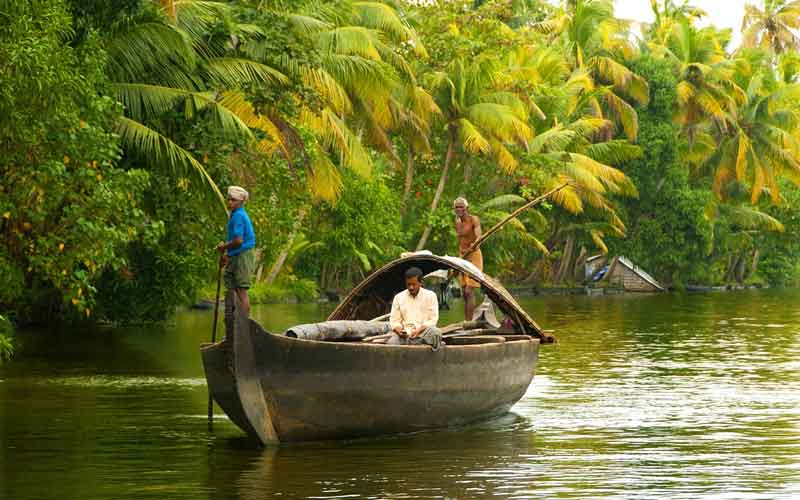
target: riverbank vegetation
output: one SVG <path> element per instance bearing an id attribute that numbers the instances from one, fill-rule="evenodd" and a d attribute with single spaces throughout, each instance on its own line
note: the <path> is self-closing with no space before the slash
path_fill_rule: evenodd
<path id="1" fill-rule="evenodd" d="M 794 285 L 800 273 L 800 191 L 800 55 L 794 29 L 800 22 L 797 2 L 772 2 L 746 10 L 742 46 L 730 46 L 731 31 L 716 29 L 699 9 L 668 0 L 654 1 L 655 22 L 646 26 L 615 18 L 611 0 L 566 0 L 557 5 L 540 0 L 393 2 L 288 0 L 186 1 L 165 0 L 0 0 L 0 276 L 0 311 L 17 320 L 159 321 L 168 317 L 177 305 L 190 303 L 216 275 L 214 247 L 224 233 L 226 215 L 220 190 L 231 183 L 245 186 L 252 194 L 247 206 L 258 236 L 257 288 L 267 301 L 287 290 L 307 299 L 321 292 L 345 290 L 401 251 L 419 249 L 455 255 L 451 202 L 464 194 L 486 229 L 523 202 L 567 181 L 569 187 L 500 232 L 483 248 L 488 271 L 507 283 L 530 284 L 579 282 L 586 257 L 599 253 L 624 254 L 666 285 L 760 282 Z"/>

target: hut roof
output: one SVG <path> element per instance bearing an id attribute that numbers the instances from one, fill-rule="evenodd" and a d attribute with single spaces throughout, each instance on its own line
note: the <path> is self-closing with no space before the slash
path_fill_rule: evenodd
<path id="1" fill-rule="evenodd" d="M 621 264 L 630 270 L 645 281 L 660 291 L 665 291 L 665 289 L 662 285 L 646 272 L 640 268 L 636 266 L 627 258 L 623 256 L 619 256 L 616 261 Z"/>

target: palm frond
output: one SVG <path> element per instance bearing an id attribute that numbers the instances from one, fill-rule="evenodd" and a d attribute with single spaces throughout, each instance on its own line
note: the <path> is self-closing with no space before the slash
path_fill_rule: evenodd
<path id="1" fill-rule="evenodd" d="M 351 169 L 357 174 L 365 178 L 371 177 L 372 163 L 368 154 L 358 137 L 352 132 L 342 119 L 338 117 L 328 109 L 322 109 L 318 114 L 306 109 L 301 112 L 301 122 L 313 130 L 326 149 L 337 153 L 341 160 L 342 165 Z"/>
<path id="2" fill-rule="evenodd" d="M 162 163 L 174 170 L 181 169 L 189 173 L 193 173 L 209 186 L 210 190 L 218 198 L 224 210 L 226 207 L 225 198 L 203 165 L 188 152 L 160 133 L 138 122 L 126 117 L 119 117 L 114 125 L 115 131 L 120 137 L 122 145 L 132 152 L 142 157 L 151 159 L 158 163 Z"/>
<path id="3" fill-rule="evenodd" d="M 289 151 L 285 144 L 284 138 L 277 126 L 267 117 L 261 114 L 257 113 L 251 103 L 247 101 L 244 93 L 237 91 L 227 91 L 222 94 L 219 100 L 218 104 L 221 108 L 229 110 L 233 114 L 245 125 L 253 129 L 259 130 L 265 134 L 266 138 L 259 141 L 256 146 L 259 151 L 266 154 L 270 154 L 277 148 L 281 149 L 285 157 L 289 158 Z"/>
<path id="4" fill-rule="evenodd" d="M 575 165 L 595 176 L 608 188 L 612 191 L 628 196 L 637 197 L 638 193 L 633 183 L 622 171 L 599 162 L 587 156 L 579 154 L 571 153 L 571 157 Z M 604 191 L 597 190 L 599 193 Z"/>
<path id="5" fill-rule="evenodd" d="M 112 83 L 111 88 L 113 93 L 117 100 L 122 103 L 128 113 L 133 119 L 141 121 L 148 117 L 154 117 L 171 110 L 181 101 L 196 93 L 184 89 L 137 83 Z"/>
<path id="6" fill-rule="evenodd" d="M 567 128 L 576 132 L 582 136 L 588 138 L 596 134 L 609 130 L 613 125 L 610 121 L 603 118 L 586 117 L 574 121 L 568 124 Z"/>
<path id="7" fill-rule="evenodd" d="M 484 212 L 491 209 L 502 207 L 506 207 L 514 205 L 522 205 L 527 201 L 524 197 L 512 194 L 508 194 L 504 195 L 500 195 L 488 200 L 480 205 L 480 210 Z"/>
<path id="8" fill-rule="evenodd" d="M 531 138 L 531 131 L 527 124 L 516 116 L 511 108 L 505 105 L 485 102 L 480 104 L 480 102 L 470 106 L 466 111 L 466 115 L 470 121 L 503 141 L 508 142 L 514 141 L 525 142 Z"/>
<path id="9" fill-rule="evenodd" d="M 360 25 L 387 33 L 391 38 L 397 42 L 410 42 L 413 46 L 415 53 L 420 56 L 426 55 L 425 49 L 421 42 L 412 28 L 399 17 L 395 9 L 384 3 L 378 2 L 353 2 L 353 7 L 358 17 L 358 21 Z"/>
<path id="10" fill-rule="evenodd" d="M 640 147 L 623 140 L 614 140 L 605 142 L 592 144 L 586 147 L 584 153 L 589 157 L 601 163 L 609 165 L 616 165 L 642 157 L 643 153 Z"/>
<path id="11" fill-rule="evenodd" d="M 293 13 L 286 16 L 293 28 L 303 35 L 309 36 L 318 34 L 333 27 L 332 23 L 309 16 L 300 14 Z"/>
<path id="12" fill-rule="evenodd" d="M 761 229 L 778 232 L 783 232 L 785 229 L 784 225 L 777 219 L 753 207 L 741 206 L 723 204 L 719 206 L 720 213 L 726 217 L 730 222 L 746 229 Z"/>
<path id="13" fill-rule="evenodd" d="M 140 80 L 141 76 L 153 71 L 178 86 L 192 82 L 185 73 L 192 71 L 196 63 L 196 58 L 189 36 L 173 26 L 163 22 L 153 21 L 136 23 L 119 32 L 115 33 L 105 48 L 109 55 L 108 59 L 109 71 L 114 81 L 125 81 Z"/>
<path id="14" fill-rule="evenodd" d="M 193 39 L 193 45 L 197 48 L 205 44 L 208 34 L 212 32 L 215 26 L 219 23 L 220 19 L 232 20 L 232 10 L 230 5 L 224 3 L 211 1 L 189 0 L 183 0 L 179 1 L 174 1 L 177 25 Z"/>
<path id="15" fill-rule="evenodd" d="M 583 212 L 584 208 L 581 197 L 572 185 L 571 184 L 553 194 L 552 198 L 554 202 L 572 214 L 579 214 Z M 567 182 L 572 180 L 571 178 L 564 176 L 557 181 L 561 183 Z M 558 184 L 553 183 L 552 188 L 556 188 Z"/>
<path id="16" fill-rule="evenodd" d="M 744 180 L 747 167 L 747 163 L 748 154 L 751 150 L 750 141 L 748 137 L 744 133 L 740 133 L 738 137 L 738 148 L 735 166 L 736 178 L 741 181 Z"/>
<path id="17" fill-rule="evenodd" d="M 352 104 L 347 92 L 332 75 L 323 69 L 303 66 L 300 70 L 304 84 L 318 92 L 327 102 L 337 114 L 344 115 L 349 113 L 352 108 Z"/>
<path id="18" fill-rule="evenodd" d="M 627 137 L 630 141 L 635 141 L 638 133 L 638 115 L 635 109 L 629 104 L 621 98 L 617 96 L 614 92 L 610 90 L 604 93 L 604 100 L 612 114 L 621 125 Z"/>
<path id="19" fill-rule="evenodd" d="M 388 95 L 395 78 L 394 72 L 391 67 L 384 63 L 367 59 L 357 55 L 339 54 L 324 54 L 321 58 L 321 66 L 341 85 L 347 89 L 357 89 L 363 93 Z"/>
<path id="20" fill-rule="evenodd" d="M 241 88 L 242 84 L 250 83 L 271 85 L 288 83 L 288 78 L 281 72 L 269 66 L 248 59 L 229 57 L 218 57 L 205 62 L 202 69 L 205 76 L 212 84 L 228 88 Z"/>
<path id="21" fill-rule="evenodd" d="M 529 152 L 534 153 L 557 151 L 563 151 L 574 141 L 577 135 L 576 131 L 564 129 L 562 126 L 555 126 L 533 137 L 529 144 Z"/>
<path id="22" fill-rule="evenodd" d="M 598 230 L 591 230 L 590 233 L 592 239 L 595 244 L 601 251 L 605 256 L 609 251 L 607 247 L 603 238 L 605 236 L 603 232 Z"/>
<path id="23" fill-rule="evenodd" d="M 489 141 L 485 138 L 474 124 L 469 119 L 459 119 L 457 123 L 458 133 L 460 142 L 463 146 L 464 150 L 471 153 L 488 153 L 491 149 Z"/>
<path id="24" fill-rule="evenodd" d="M 318 153 L 312 157 L 310 166 L 309 179 L 309 189 L 314 197 L 333 203 L 339 198 L 343 186 L 340 174 L 329 158 L 324 153 Z"/>
<path id="25" fill-rule="evenodd" d="M 499 140 L 490 140 L 492 151 L 498 164 L 503 171 L 507 173 L 511 173 L 516 169 L 518 162 L 514 156 Z"/>

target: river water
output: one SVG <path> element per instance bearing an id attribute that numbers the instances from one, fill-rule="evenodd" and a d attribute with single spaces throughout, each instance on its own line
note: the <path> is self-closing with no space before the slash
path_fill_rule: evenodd
<path id="1" fill-rule="evenodd" d="M 528 298 L 520 301 L 544 328 L 555 330 L 560 344 L 543 347 L 536 376 L 525 397 L 503 418 L 467 427 L 377 439 L 301 444 L 263 450 L 255 446 L 217 410 L 213 436 L 206 432 L 206 391 L 197 347 L 210 336 L 211 312 L 181 311 L 173 324 L 155 328 L 102 329 L 95 331 L 27 332 L 20 335 L 22 347 L 14 361 L 0 368 L 0 499 L 196 499 L 333 498 L 735 499 L 800 499 L 800 292 L 770 290 L 684 295 Z M 253 316 L 273 332 L 297 323 L 322 320 L 330 306 L 283 305 L 255 307 Z M 459 319 L 453 311 L 441 323 Z"/>

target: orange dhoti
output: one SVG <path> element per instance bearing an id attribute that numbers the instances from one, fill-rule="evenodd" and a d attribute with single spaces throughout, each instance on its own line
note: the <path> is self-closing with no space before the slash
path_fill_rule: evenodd
<path id="1" fill-rule="evenodd" d="M 465 256 L 463 258 L 471 263 L 481 271 L 483 271 L 483 259 L 482 254 L 480 249 L 476 249 L 476 250 Z M 461 274 L 459 278 L 461 287 L 464 288 L 464 287 L 479 288 L 481 284 L 465 274 Z"/>

